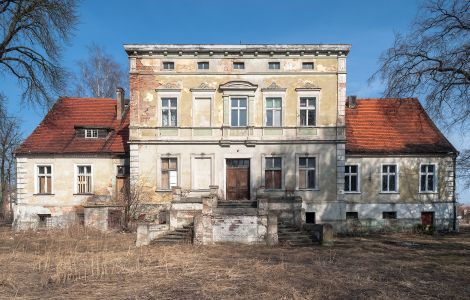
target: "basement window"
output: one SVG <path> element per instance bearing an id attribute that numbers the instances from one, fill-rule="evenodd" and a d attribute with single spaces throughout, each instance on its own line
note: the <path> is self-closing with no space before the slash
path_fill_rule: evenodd
<path id="1" fill-rule="evenodd" d="M 38 214 L 39 220 L 38 227 L 41 228 L 48 228 L 52 227 L 52 221 L 51 214 Z"/>
<path id="2" fill-rule="evenodd" d="M 386 211 L 388 212 L 383 212 L 383 219 L 397 219 L 397 212 L 395 211 Z"/>
<path id="3" fill-rule="evenodd" d="M 315 216 L 315 212 L 306 212 L 306 223 L 309 224 L 315 224 L 316 222 Z"/>
<path id="4" fill-rule="evenodd" d="M 174 70 L 174 62 L 163 62 L 163 69 L 166 70 Z"/>

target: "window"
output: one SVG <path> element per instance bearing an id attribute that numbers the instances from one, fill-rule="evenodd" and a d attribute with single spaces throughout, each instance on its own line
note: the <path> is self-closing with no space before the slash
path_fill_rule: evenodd
<path id="1" fill-rule="evenodd" d="M 246 98 L 231 98 L 231 126 L 247 126 L 247 102 Z"/>
<path id="2" fill-rule="evenodd" d="M 386 211 L 388 212 L 383 212 L 383 219 L 397 219 L 397 212 L 395 211 Z"/>
<path id="3" fill-rule="evenodd" d="M 198 69 L 201 70 L 205 70 L 209 69 L 209 62 L 198 62 Z"/>
<path id="4" fill-rule="evenodd" d="M 48 228 L 52 227 L 52 221 L 51 214 L 38 214 L 39 221 L 38 226 L 40 228 Z"/>
<path id="5" fill-rule="evenodd" d="M 268 65 L 268 69 L 275 70 L 279 70 L 280 68 L 280 62 L 269 62 Z"/>
<path id="6" fill-rule="evenodd" d="M 280 98 L 266 98 L 266 126 L 275 127 L 280 127 L 282 123 L 282 99 Z"/>
<path id="7" fill-rule="evenodd" d="M 177 158 L 162 158 L 161 161 L 161 166 L 162 178 L 161 187 L 164 189 L 170 189 L 178 184 L 177 175 Z"/>
<path id="8" fill-rule="evenodd" d="M 281 189 L 282 187 L 282 158 L 280 157 L 269 157 L 265 158 L 265 188 L 268 189 Z"/>
<path id="9" fill-rule="evenodd" d="M 314 189 L 316 186 L 316 168 L 315 166 L 316 162 L 314 157 L 300 157 L 299 160 L 299 188 L 302 189 Z"/>
<path id="10" fill-rule="evenodd" d="M 436 190 L 436 166 L 432 164 L 424 164 L 420 166 L 420 192 L 435 192 Z"/>
<path id="11" fill-rule="evenodd" d="M 315 216 L 315 212 L 306 212 L 306 223 L 311 224 L 315 224 L 316 222 Z"/>
<path id="12" fill-rule="evenodd" d="M 98 130 L 96 129 L 85 129 L 85 138 L 98 138 Z"/>
<path id="13" fill-rule="evenodd" d="M 382 192 L 396 192 L 398 191 L 397 186 L 397 166 L 395 165 L 383 165 L 382 168 Z"/>
<path id="14" fill-rule="evenodd" d="M 313 70 L 314 68 L 314 63 L 312 62 L 303 62 L 302 65 L 302 69 Z"/>
<path id="15" fill-rule="evenodd" d="M 40 165 L 42 166 L 37 166 L 37 193 L 40 194 L 51 194 L 52 192 L 52 166 L 50 165 Z"/>
<path id="16" fill-rule="evenodd" d="M 314 97 L 304 97 L 300 98 L 300 126 L 316 126 L 316 98 Z"/>
<path id="17" fill-rule="evenodd" d="M 244 62 L 234 62 L 233 65 L 233 69 L 245 69 L 245 65 Z"/>
<path id="18" fill-rule="evenodd" d="M 117 168 L 117 176 L 120 177 L 124 177 L 128 175 L 129 173 L 129 166 L 122 165 L 118 165 Z"/>
<path id="19" fill-rule="evenodd" d="M 165 127 L 176 127 L 177 125 L 177 99 L 175 98 L 162 98 L 162 126 Z"/>
<path id="20" fill-rule="evenodd" d="M 358 218 L 358 212 L 346 212 L 346 220 L 357 220 Z"/>
<path id="21" fill-rule="evenodd" d="M 359 191 L 359 187 L 358 181 L 359 183 L 358 176 L 358 165 L 346 165 L 345 168 L 345 182 L 344 191 L 347 192 L 357 192 Z"/>
<path id="22" fill-rule="evenodd" d="M 77 194 L 88 194 L 92 193 L 92 167 L 89 165 L 79 165 L 81 166 L 77 166 Z"/>
<path id="23" fill-rule="evenodd" d="M 174 70 L 174 62 L 163 62 L 163 69 L 166 70 Z"/>

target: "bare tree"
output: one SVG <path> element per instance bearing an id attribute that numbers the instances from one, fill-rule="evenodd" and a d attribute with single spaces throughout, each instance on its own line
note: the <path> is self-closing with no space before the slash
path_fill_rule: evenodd
<path id="1" fill-rule="evenodd" d="M 462 180 L 464 181 L 465 186 L 463 186 L 467 189 L 470 188 L 470 150 L 468 149 L 463 151 L 460 155 L 457 160 L 457 172 Z"/>
<path id="2" fill-rule="evenodd" d="M 118 86 L 126 86 L 127 80 L 127 75 L 122 66 L 100 46 L 94 43 L 87 47 L 89 55 L 87 60 L 82 60 L 78 62 L 80 72 L 76 79 L 75 77 L 76 84 L 73 93 L 79 96 L 86 96 L 104 98 L 111 98 L 115 96 L 115 91 Z"/>
<path id="3" fill-rule="evenodd" d="M 142 181 L 138 180 L 131 181 L 129 178 L 127 178 L 124 185 L 121 198 L 124 206 L 124 229 L 129 230 L 131 222 L 137 220 L 142 209 L 142 205 L 148 195 L 145 191 L 145 187 Z"/>
<path id="4" fill-rule="evenodd" d="M 29 103 L 49 106 L 57 95 L 64 90 L 66 79 L 66 73 L 59 63 L 63 42 L 68 42 L 77 20 L 76 10 L 77 6 L 77 0 L 0 0 L 0 72 L 16 79 L 23 88 L 22 98 Z"/>
<path id="5" fill-rule="evenodd" d="M 0 215 L 3 215 L 4 202 L 13 189 L 15 178 L 15 166 L 14 151 L 21 141 L 21 134 L 18 120 L 8 116 L 3 104 L 4 98 L 0 96 L 0 172 Z"/>

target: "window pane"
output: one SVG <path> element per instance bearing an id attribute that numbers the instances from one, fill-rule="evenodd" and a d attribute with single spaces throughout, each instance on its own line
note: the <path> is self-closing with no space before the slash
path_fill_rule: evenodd
<path id="1" fill-rule="evenodd" d="M 162 99 L 162 107 L 168 107 L 169 101 L 169 99 Z"/>
<path id="2" fill-rule="evenodd" d="M 307 99 L 303 98 L 301 98 L 300 101 L 300 107 L 306 107 L 307 105 Z"/>
<path id="3" fill-rule="evenodd" d="M 347 166 L 346 164 L 345 169 L 345 173 L 349 173 L 350 171 L 350 166 Z"/>
<path id="4" fill-rule="evenodd" d="M 167 110 L 163 110 L 162 113 L 162 126 L 169 126 L 169 116 L 168 118 L 169 111 Z"/>
<path id="5" fill-rule="evenodd" d="M 274 163 L 273 162 L 273 158 L 267 158 L 265 159 L 266 167 L 264 168 L 269 169 L 273 168 Z"/>
<path id="6" fill-rule="evenodd" d="M 277 168 L 281 168 L 282 163 L 282 159 L 280 158 L 276 158 L 272 159 L 274 160 L 274 167 Z"/>
<path id="7" fill-rule="evenodd" d="M 247 121 L 246 118 L 246 110 L 241 110 L 239 114 L 240 114 L 239 126 L 246 126 Z"/>
<path id="8" fill-rule="evenodd" d="M 306 188 L 306 171 L 304 170 L 299 170 L 299 188 L 304 189 Z"/>
<path id="9" fill-rule="evenodd" d="M 266 126 L 273 126 L 273 111 L 271 110 L 267 110 L 266 115 Z"/>
<path id="10" fill-rule="evenodd" d="M 273 111 L 273 120 L 272 124 L 273 126 L 277 126 L 280 127 L 281 125 L 281 112 L 280 110 L 277 110 Z"/>
<path id="11" fill-rule="evenodd" d="M 396 191 L 396 186 L 395 177 L 396 179 L 395 175 L 390 175 L 389 178 L 389 191 Z"/>
<path id="12" fill-rule="evenodd" d="M 170 188 L 171 188 L 175 186 L 177 186 L 177 171 L 169 171 L 169 180 Z"/>
<path id="13" fill-rule="evenodd" d="M 350 191 L 350 186 L 349 179 L 350 181 L 350 176 L 345 176 L 345 185 L 344 187 L 345 191 Z"/>
<path id="14" fill-rule="evenodd" d="M 177 168 L 177 160 L 176 158 L 172 158 L 170 159 L 169 160 L 169 169 L 176 170 Z"/>
<path id="15" fill-rule="evenodd" d="M 352 177 L 351 175 L 351 190 L 349 191 L 355 191 L 359 190 L 357 188 L 357 176 L 353 175 Z"/>
<path id="16" fill-rule="evenodd" d="M 434 165 L 428 165 L 428 171 L 432 173 L 434 173 Z"/>
<path id="17" fill-rule="evenodd" d="M 168 170 L 169 166 L 169 159 L 163 159 L 161 160 L 162 166 L 162 170 Z"/>
<path id="18" fill-rule="evenodd" d="M 396 166 L 394 165 L 390 165 L 389 168 L 389 172 L 394 173 L 396 172 Z"/>
<path id="19" fill-rule="evenodd" d="M 308 110 L 308 126 L 314 126 L 316 125 L 315 114 L 315 110 Z"/>
<path id="20" fill-rule="evenodd" d="M 306 167 L 307 165 L 307 159 L 305 158 L 299 158 L 299 166 L 302 167 Z"/>
<path id="21" fill-rule="evenodd" d="M 421 175 L 420 188 L 421 191 L 426 191 L 426 175 Z"/>
<path id="22" fill-rule="evenodd" d="M 163 171 L 162 174 L 162 188 L 167 189 L 170 187 L 169 182 L 169 178 L 168 171 Z"/>
<path id="23" fill-rule="evenodd" d="M 171 126 L 176 126 L 177 124 L 177 112 L 176 110 L 172 110 L 170 111 L 171 115 Z"/>
<path id="24" fill-rule="evenodd" d="M 232 99 L 231 102 L 231 107 L 233 108 L 238 107 L 238 99 Z"/>
<path id="25" fill-rule="evenodd" d="M 266 101 L 266 108 L 272 108 L 273 106 L 273 99 L 271 98 L 267 98 Z"/>
<path id="26" fill-rule="evenodd" d="M 307 125 L 306 112 L 307 114 L 306 110 L 300 110 L 300 124 L 301 126 L 305 126 Z"/>
<path id="27" fill-rule="evenodd" d="M 170 99 L 170 103 L 171 107 L 177 107 L 177 100 L 175 98 L 171 98 L 173 99 Z"/>
<path id="28" fill-rule="evenodd" d="M 434 177 L 435 176 L 429 175 L 427 179 L 428 179 L 427 182 L 427 190 L 430 191 L 434 191 Z"/>
<path id="29" fill-rule="evenodd" d="M 43 176 L 39 177 L 39 193 L 45 193 L 45 178 L 46 177 Z"/>
<path id="30" fill-rule="evenodd" d="M 49 193 L 51 193 L 51 178 L 49 177 L 50 178 L 46 178 L 46 184 L 47 188 L 46 192 Z"/>
<path id="31" fill-rule="evenodd" d="M 426 172 L 426 165 L 421 165 L 421 171 L 422 173 Z"/>
<path id="32" fill-rule="evenodd" d="M 315 103 L 316 105 L 315 101 L 316 103 L 316 98 L 309 98 L 308 101 L 308 106 L 312 108 L 315 108 Z"/>
<path id="33" fill-rule="evenodd" d="M 265 188 L 268 189 L 272 189 L 274 185 L 273 178 L 273 171 L 269 170 L 268 170 L 266 171 L 265 172 Z"/>
<path id="34" fill-rule="evenodd" d="M 307 158 L 308 163 L 308 167 L 310 168 L 314 168 L 315 166 L 315 158 Z"/>
<path id="35" fill-rule="evenodd" d="M 353 165 L 349 167 L 351 168 L 351 173 L 357 173 L 357 165 Z"/>
<path id="36" fill-rule="evenodd" d="M 273 188 L 276 189 L 281 189 L 282 187 L 282 181 L 281 174 L 282 174 L 281 170 L 277 170 L 275 171 L 271 171 L 273 175 L 272 174 L 273 180 Z"/>
<path id="37" fill-rule="evenodd" d="M 239 107 L 247 108 L 246 107 L 246 99 L 239 99 Z"/>
<path id="38" fill-rule="evenodd" d="M 315 170 L 308 170 L 308 188 L 315 188 Z"/>
<path id="39" fill-rule="evenodd" d="M 231 110 L 231 126 L 238 126 L 238 110 Z"/>
<path id="40" fill-rule="evenodd" d="M 388 181 L 388 177 L 387 175 L 383 175 L 382 178 L 382 191 L 387 191 L 388 189 L 388 184 L 387 179 Z"/>

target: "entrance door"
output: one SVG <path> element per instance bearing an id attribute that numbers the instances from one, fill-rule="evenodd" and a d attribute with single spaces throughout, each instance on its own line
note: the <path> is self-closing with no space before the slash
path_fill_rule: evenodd
<path id="1" fill-rule="evenodd" d="M 250 159 L 226 159 L 226 186 L 227 200 L 246 200 L 250 199 Z"/>
<path id="2" fill-rule="evenodd" d="M 434 224 L 434 212 L 422 212 L 421 215 L 421 219 L 422 225 L 429 226 L 433 226 Z"/>

